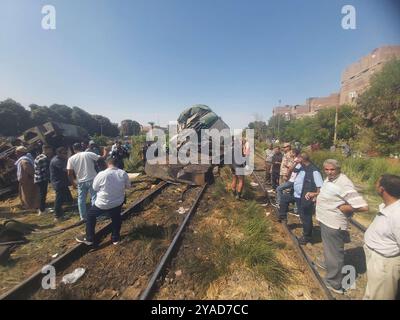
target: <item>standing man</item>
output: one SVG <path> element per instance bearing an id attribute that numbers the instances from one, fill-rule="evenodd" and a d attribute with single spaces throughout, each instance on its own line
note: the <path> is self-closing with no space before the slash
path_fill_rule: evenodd
<path id="1" fill-rule="evenodd" d="M 398 285 L 400 278 L 400 176 L 385 174 L 380 177 L 376 186 L 377 191 L 384 201 L 379 207 L 379 212 L 367 230 L 364 237 L 365 243 L 364 247 L 366 258 L 368 280 L 366 289 L 364 299 L 369 300 L 394 300 L 398 291 Z"/>
<path id="2" fill-rule="evenodd" d="M 97 174 L 95 166 L 96 162 L 102 157 L 92 152 L 86 152 L 82 151 L 81 144 L 75 143 L 73 147 L 75 154 L 68 159 L 67 166 L 68 176 L 72 185 L 78 189 L 78 207 L 81 220 L 86 220 L 86 202 L 87 194 L 89 193 L 91 197 L 91 202 L 93 206 L 96 198 L 96 192 L 92 189 L 93 180 Z M 76 178 L 76 182 L 75 183 L 74 174 Z"/>
<path id="3" fill-rule="evenodd" d="M 279 206 L 282 195 L 284 190 L 290 189 L 293 188 L 293 185 L 296 177 L 301 167 L 301 163 L 300 152 L 297 150 L 292 150 L 293 156 L 294 158 L 293 165 L 288 171 L 288 175 L 290 175 L 290 178 L 285 182 L 279 185 L 276 189 L 276 205 Z"/>
<path id="4" fill-rule="evenodd" d="M 283 194 L 281 198 L 279 213 L 279 220 L 286 222 L 289 203 L 294 200 L 303 226 L 303 235 L 299 240 L 299 242 L 302 246 L 312 241 L 312 237 L 313 225 L 312 218 L 315 208 L 315 200 L 323 184 L 323 180 L 318 168 L 311 163 L 309 154 L 304 152 L 300 154 L 301 162 L 301 167 L 294 181 L 293 187 L 294 191 L 293 196 Z"/>
<path id="5" fill-rule="evenodd" d="M 342 286 L 343 275 L 342 270 L 344 266 L 344 247 L 345 241 L 348 237 L 347 229 L 348 227 L 348 218 L 355 212 L 363 212 L 368 211 L 368 206 L 366 202 L 356 190 L 352 182 L 345 174 L 341 173 L 340 163 L 334 159 L 329 159 L 324 162 L 323 167 L 327 177 L 322 186 L 316 202 L 316 219 L 320 222 L 321 236 L 323 244 L 326 271 L 325 282 L 329 289 L 339 294 L 343 294 L 345 290 Z"/>
<path id="6" fill-rule="evenodd" d="M 110 156 L 116 160 L 115 163 L 118 168 L 123 170 L 124 168 L 124 164 L 123 160 L 129 156 L 129 153 L 124 146 L 123 147 L 120 141 L 117 141 L 115 149 L 113 145 L 113 149 Z"/>
<path id="7" fill-rule="evenodd" d="M 274 154 L 272 158 L 271 178 L 272 191 L 273 190 L 274 192 L 279 185 L 280 171 L 283 156 L 278 145 L 274 149 Z"/>
<path id="8" fill-rule="evenodd" d="M 280 184 L 282 184 L 289 180 L 289 170 L 293 167 L 294 163 L 294 159 L 295 157 L 292 151 L 290 143 L 284 143 L 283 148 L 284 153 L 280 169 Z"/>
<path id="9" fill-rule="evenodd" d="M 95 235 L 96 218 L 102 215 L 110 215 L 112 220 L 112 241 L 114 245 L 118 244 L 120 240 L 120 230 L 122 221 L 121 216 L 121 211 L 125 196 L 125 189 L 130 188 L 130 182 L 126 172 L 116 167 L 116 160 L 110 156 L 107 160 L 108 168 L 97 175 L 93 182 L 93 189 L 98 193 L 94 204 L 90 209 L 87 216 L 86 227 L 86 236 L 80 236 L 76 238 L 76 241 L 88 245 L 92 245 L 96 242 Z"/>
<path id="10" fill-rule="evenodd" d="M 88 152 L 92 152 L 100 156 L 100 150 L 98 146 L 97 145 L 94 140 L 90 140 L 88 146 L 88 148 L 84 151 Z"/>
<path id="11" fill-rule="evenodd" d="M 265 166 L 266 172 L 266 181 L 268 184 L 271 183 L 271 176 L 272 162 L 272 158 L 274 154 L 273 144 L 270 144 L 268 149 L 264 152 L 266 152 L 266 156 L 265 160 L 266 160 Z"/>
<path id="12" fill-rule="evenodd" d="M 46 211 L 46 200 L 48 188 L 48 184 L 50 180 L 50 171 L 49 167 L 51 159 L 53 155 L 53 149 L 48 145 L 42 145 L 42 153 L 35 158 L 34 165 L 34 183 L 38 186 L 39 190 L 40 198 L 40 206 L 38 211 L 38 215 L 43 215 Z"/>
<path id="13" fill-rule="evenodd" d="M 20 146 L 16 148 L 15 153 L 18 159 L 15 163 L 17 170 L 17 179 L 19 183 L 19 195 L 21 202 L 22 206 L 26 209 L 38 209 L 40 205 L 39 188 L 34 183 L 34 160 L 31 154 L 27 152 L 27 150 L 24 146 Z"/>
<path id="14" fill-rule="evenodd" d="M 60 222 L 63 218 L 64 213 L 62 209 L 63 203 L 73 201 L 69 188 L 68 189 L 69 183 L 66 166 L 67 167 L 68 152 L 65 147 L 60 147 L 56 149 L 56 156 L 51 159 L 49 167 L 50 175 L 50 180 L 53 188 L 56 194 L 54 206 L 55 220 L 56 222 Z"/>
<path id="15" fill-rule="evenodd" d="M 245 160 L 245 146 L 240 138 L 234 138 L 232 149 L 232 166 L 231 164 L 232 179 L 231 188 L 235 199 L 240 200 L 242 197 L 242 193 L 244 185 L 244 170 L 246 161 Z"/>

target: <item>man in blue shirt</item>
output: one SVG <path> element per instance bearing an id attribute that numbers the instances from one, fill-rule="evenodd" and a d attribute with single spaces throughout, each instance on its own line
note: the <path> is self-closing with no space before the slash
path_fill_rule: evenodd
<path id="1" fill-rule="evenodd" d="M 317 167 L 311 163 L 310 156 L 306 153 L 301 153 L 300 157 L 302 166 L 294 181 L 293 188 L 294 189 L 293 196 L 285 194 L 282 197 L 280 203 L 279 216 L 279 220 L 285 222 L 287 221 L 287 215 L 289 203 L 295 201 L 303 226 L 303 237 L 299 238 L 299 243 L 304 245 L 312 241 L 312 228 L 313 230 L 312 216 L 315 210 L 315 201 L 320 189 L 323 184 L 323 179 Z"/>

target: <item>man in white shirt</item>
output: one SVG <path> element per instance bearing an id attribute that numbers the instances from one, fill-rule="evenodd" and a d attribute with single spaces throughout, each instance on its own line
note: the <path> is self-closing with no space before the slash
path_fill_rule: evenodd
<path id="1" fill-rule="evenodd" d="M 96 162 L 102 157 L 92 152 L 86 152 L 82 151 L 81 143 L 74 143 L 73 148 L 75 154 L 69 158 L 67 164 L 67 168 L 68 176 L 73 187 L 78 189 L 78 207 L 81 220 L 86 220 L 86 202 L 87 194 L 90 193 L 91 199 L 91 204 L 93 205 L 96 198 L 96 193 L 92 187 L 93 181 L 97 173 L 95 167 Z M 76 178 L 76 183 L 75 180 L 75 176 Z"/>
<path id="2" fill-rule="evenodd" d="M 368 281 L 364 297 L 367 300 L 395 300 L 398 289 L 398 285 L 400 278 L 400 176 L 385 174 L 380 177 L 376 186 L 377 191 L 383 199 L 383 203 L 379 207 L 379 212 L 367 230 L 364 236 L 365 243 L 364 248 L 366 256 L 367 272 Z"/>
<path id="3" fill-rule="evenodd" d="M 125 189 L 130 188 L 130 183 L 128 175 L 125 171 L 116 167 L 116 159 L 109 157 L 107 160 L 107 169 L 99 173 L 95 178 L 93 182 L 93 189 L 98 193 L 94 204 L 90 209 L 87 216 L 86 227 L 86 236 L 77 237 L 76 241 L 89 245 L 93 245 L 95 242 L 95 234 L 96 218 L 102 215 L 110 215 L 112 222 L 112 233 L 111 237 L 113 244 L 117 245 L 120 240 L 120 230 L 122 221 L 121 216 L 121 211 L 125 198 Z"/>
<path id="4" fill-rule="evenodd" d="M 347 238 L 348 240 L 348 218 L 355 212 L 361 212 L 368 211 L 368 205 L 361 195 L 357 192 L 353 184 L 347 176 L 341 172 L 340 163 L 334 159 L 327 159 L 323 165 L 326 177 L 316 201 L 316 219 L 320 222 L 321 236 L 323 244 L 326 271 L 325 282 L 329 289 L 339 294 L 343 294 L 345 290 L 342 284 L 344 274 L 342 272 L 344 265 L 344 245 Z"/>

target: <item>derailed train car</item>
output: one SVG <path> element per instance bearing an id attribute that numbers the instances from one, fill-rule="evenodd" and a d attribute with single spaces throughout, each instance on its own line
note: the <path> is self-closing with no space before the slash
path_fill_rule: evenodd
<path id="1" fill-rule="evenodd" d="M 16 186 L 16 168 L 14 164 L 16 160 L 15 151 L 16 147 L 20 146 L 24 146 L 34 155 L 39 152 L 43 144 L 47 144 L 55 148 L 62 146 L 70 147 L 73 143 L 83 141 L 88 139 L 88 134 L 86 130 L 81 127 L 73 125 L 57 122 L 48 122 L 41 125 L 28 129 L 20 136 L 12 141 L 7 141 L 0 145 L 0 189 L 7 191 Z"/>
<path id="2" fill-rule="evenodd" d="M 178 118 L 178 132 L 174 137 L 169 137 L 170 141 L 176 140 L 174 144 L 176 145 L 178 150 L 189 143 L 194 143 L 185 141 L 182 137 L 186 136 L 185 129 L 192 129 L 196 132 L 198 139 L 196 142 L 196 147 L 200 155 L 203 149 L 202 144 L 210 142 L 206 141 L 201 141 L 201 130 L 204 129 L 216 130 L 221 131 L 229 128 L 227 124 L 215 113 L 207 106 L 198 104 L 185 109 Z M 165 180 L 186 183 L 192 185 L 202 185 L 212 180 L 212 172 L 213 166 L 210 164 L 205 164 L 201 163 L 197 164 L 151 164 L 147 161 L 145 165 L 145 170 L 148 175 Z M 207 154 L 206 157 L 211 157 L 211 154 Z"/>

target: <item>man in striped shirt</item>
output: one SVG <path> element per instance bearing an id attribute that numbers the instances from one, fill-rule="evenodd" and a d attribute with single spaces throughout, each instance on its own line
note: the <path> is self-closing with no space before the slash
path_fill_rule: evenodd
<path id="1" fill-rule="evenodd" d="M 329 159 L 324 162 L 324 170 L 327 177 L 322 186 L 316 202 L 316 218 L 320 223 L 322 243 L 324 248 L 325 266 L 327 271 L 325 279 L 328 288 L 337 293 L 344 294 L 344 289 L 342 285 L 343 277 L 342 270 L 344 266 L 344 247 L 345 239 L 349 237 L 347 232 L 348 222 L 348 218 L 355 212 L 363 212 L 368 211 L 368 205 L 361 195 L 357 192 L 352 182 L 345 174 L 341 173 L 339 161 L 333 159 Z"/>
<path id="2" fill-rule="evenodd" d="M 34 165 L 34 183 L 39 187 L 40 199 L 40 206 L 38 212 L 39 216 L 47 211 L 45 207 L 48 188 L 48 184 L 50 180 L 50 174 L 49 167 L 50 161 L 53 155 L 53 149 L 48 145 L 42 145 L 42 153 L 35 158 Z"/>

